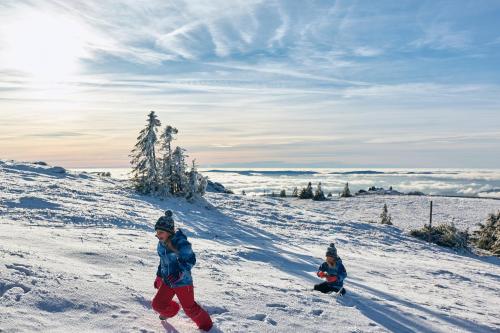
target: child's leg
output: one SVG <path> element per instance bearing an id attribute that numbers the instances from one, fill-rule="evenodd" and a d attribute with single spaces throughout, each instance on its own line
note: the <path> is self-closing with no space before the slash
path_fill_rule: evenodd
<path id="1" fill-rule="evenodd" d="M 319 291 L 323 293 L 338 292 L 339 290 L 338 288 L 330 286 L 327 282 L 322 282 L 324 283 L 316 284 L 313 289 Z"/>
<path id="2" fill-rule="evenodd" d="M 174 289 L 177 296 L 187 316 L 191 318 L 197 325 L 201 329 L 206 331 L 210 330 L 213 324 L 211 319 L 208 313 L 197 304 L 194 299 L 194 290 L 193 286 L 185 286 L 183 287 L 179 287 Z"/>
<path id="3" fill-rule="evenodd" d="M 152 308 L 162 316 L 170 318 L 175 316 L 178 312 L 180 308 L 179 304 L 172 300 L 172 299 L 175 294 L 174 290 L 168 286 L 166 284 L 162 283 L 155 296 L 152 301 Z"/>

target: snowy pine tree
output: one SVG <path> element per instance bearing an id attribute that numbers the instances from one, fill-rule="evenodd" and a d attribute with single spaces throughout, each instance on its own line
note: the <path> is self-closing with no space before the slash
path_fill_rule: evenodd
<path id="1" fill-rule="evenodd" d="M 173 141 L 179 130 L 169 125 L 164 128 L 159 139 L 157 135 L 158 129 L 161 125 L 154 111 L 151 111 L 148 116 L 148 122 L 146 126 L 140 133 L 137 143 L 131 153 L 131 163 L 133 167 L 131 178 L 134 187 L 141 193 L 145 194 L 187 196 L 190 198 L 198 195 L 203 196 L 206 191 L 208 183 L 208 178 L 201 175 L 197 170 L 195 161 L 193 161 L 193 165 L 189 173 L 187 169 L 185 150 L 180 147 L 173 148 Z M 157 158 L 156 149 L 157 144 L 161 147 Z"/>
<path id="2" fill-rule="evenodd" d="M 342 197 L 352 197 L 352 195 L 350 191 L 348 183 L 346 183 L 342 193 L 341 196 Z"/>
<path id="3" fill-rule="evenodd" d="M 315 196 L 314 195 L 312 188 L 312 185 L 310 181 L 305 189 L 304 187 L 300 192 L 299 197 L 301 199 L 311 199 Z"/>
<path id="4" fill-rule="evenodd" d="M 479 224 L 479 230 L 476 230 L 473 234 L 472 240 L 479 248 L 491 251 L 495 256 L 500 256 L 500 210 L 496 214 L 494 213 L 489 214 L 486 224 Z"/>
<path id="5" fill-rule="evenodd" d="M 161 143 L 161 151 L 162 155 L 159 161 L 161 190 L 160 189 L 161 194 L 165 195 L 169 194 L 174 194 L 175 188 L 174 190 L 172 178 L 173 174 L 172 147 L 172 142 L 175 138 L 174 139 L 174 135 L 178 133 L 177 129 L 169 125 L 165 127 L 165 128 L 160 137 Z"/>
<path id="6" fill-rule="evenodd" d="M 175 195 L 182 196 L 187 194 L 188 186 L 188 178 L 186 173 L 187 165 L 185 160 L 187 156 L 184 154 L 185 150 L 180 147 L 176 147 L 176 148 L 172 154 L 172 160 L 173 168 L 172 166 L 173 171 L 171 179 L 172 179 L 172 186 L 174 190 L 173 193 Z"/>
<path id="7" fill-rule="evenodd" d="M 383 224 L 392 225 L 391 216 L 388 212 L 388 209 L 386 204 L 384 204 L 383 211 L 380 216 L 381 220 L 381 222 L 379 223 Z"/>
<path id="8" fill-rule="evenodd" d="M 317 186 L 316 190 L 313 197 L 313 200 L 318 201 L 322 201 L 326 200 L 326 198 L 323 191 L 322 190 L 321 182 L 319 182 Z"/>
<path id="9" fill-rule="evenodd" d="M 298 197 L 298 188 L 296 187 L 295 186 L 292 192 L 292 197 Z"/>
<path id="10" fill-rule="evenodd" d="M 134 186 L 140 193 L 147 194 L 154 194 L 158 189 L 158 172 L 156 154 L 157 134 L 158 128 L 161 124 L 154 111 L 151 111 L 148 116 L 147 125 L 140 133 L 137 139 L 138 140 L 131 154 L 132 174 L 131 179 Z"/>
<path id="11" fill-rule="evenodd" d="M 284 197 L 282 198 L 286 197 L 286 190 L 284 189 L 283 188 L 280 192 L 280 197 Z"/>
<path id="12" fill-rule="evenodd" d="M 199 185 L 199 175 L 197 171 L 197 167 L 194 159 L 192 162 L 191 170 L 189 172 L 188 176 L 187 197 L 189 199 L 193 199 L 200 194 L 199 192 L 200 190 Z"/>
<path id="13" fill-rule="evenodd" d="M 201 196 L 205 195 L 208 184 L 208 177 L 206 176 L 201 175 L 200 173 L 197 173 L 198 177 L 198 184 L 199 182 L 198 191 L 199 195 Z"/>

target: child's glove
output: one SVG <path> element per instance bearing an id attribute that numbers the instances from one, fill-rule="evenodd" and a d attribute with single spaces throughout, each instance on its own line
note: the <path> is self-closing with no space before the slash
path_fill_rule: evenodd
<path id="1" fill-rule="evenodd" d="M 154 287 L 155 289 L 159 289 L 160 287 L 163 282 L 163 281 L 161 277 L 157 276 L 154 282 Z"/>
<path id="2" fill-rule="evenodd" d="M 318 271 L 317 274 L 318 277 L 323 278 L 327 277 L 328 275 L 327 273 L 322 271 Z"/>
<path id="3" fill-rule="evenodd" d="M 338 280 L 337 276 L 328 276 L 327 278 L 327 282 L 336 282 Z"/>

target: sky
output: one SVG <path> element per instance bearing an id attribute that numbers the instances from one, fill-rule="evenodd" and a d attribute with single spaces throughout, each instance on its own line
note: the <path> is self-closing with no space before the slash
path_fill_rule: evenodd
<path id="1" fill-rule="evenodd" d="M 139 132 L 145 125 L 148 112 L 154 109 L 163 125 L 174 125 L 179 131 L 176 142 L 203 167 L 327 167 L 500 168 L 500 1 L 238 1 L 99 0 L 71 1 L 39 1 L 1 0 L 0 5 L 0 158 L 27 161 L 40 160 L 67 167 L 128 167 L 130 153 Z"/>

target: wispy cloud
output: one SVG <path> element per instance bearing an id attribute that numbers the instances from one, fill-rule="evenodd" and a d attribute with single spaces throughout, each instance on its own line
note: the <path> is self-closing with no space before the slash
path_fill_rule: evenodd
<path id="1" fill-rule="evenodd" d="M 433 23 L 423 28 L 423 36 L 418 38 L 409 44 L 418 48 L 427 47 L 440 50 L 453 49 L 464 49 L 470 47 L 472 44 L 471 34 L 467 31 L 454 28 L 448 23 Z"/>
<path id="2" fill-rule="evenodd" d="M 29 137 L 35 137 L 54 138 L 72 137 L 76 137 L 85 136 L 85 134 L 76 132 L 65 132 L 59 131 L 61 132 L 53 132 L 35 133 L 27 135 Z"/>
<path id="3" fill-rule="evenodd" d="M 371 57 L 380 55 L 384 52 L 380 49 L 369 47 L 358 47 L 353 50 L 353 52 L 354 54 L 360 56 L 367 57 Z"/>
<path id="4" fill-rule="evenodd" d="M 404 135 L 389 137 L 382 137 L 370 139 L 365 143 L 378 144 L 418 144 L 422 145 L 441 144 L 456 144 L 471 143 L 481 141 L 495 142 L 500 143 L 500 132 L 483 133 L 467 133 L 459 134 L 437 135 L 432 136 L 426 135 Z"/>
<path id="5" fill-rule="evenodd" d="M 0 95 L 0 130 L 5 137 L 18 139 L 2 141 L 0 148 L 14 157 L 28 155 L 40 150 L 21 140 L 39 140 L 51 147 L 50 158 L 66 159 L 66 147 L 58 156 L 54 138 L 63 138 L 79 148 L 79 154 L 94 159 L 93 147 L 103 153 L 113 151 L 113 164 L 126 166 L 128 151 L 149 109 L 157 110 L 164 122 L 174 124 L 184 133 L 179 139 L 201 163 L 230 163 L 245 156 L 247 161 L 273 161 L 326 164 L 329 160 L 351 164 L 369 163 L 379 156 L 393 154 L 386 164 L 461 162 L 460 158 L 446 149 L 459 143 L 464 152 L 490 153 L 490 142 L 496 142 L 500 87 L 497 58 L 500 44 L 494 42 L 497 23 L 484 13 L 497 6 L 463 2 L 463 10 L 448 2 L 425 3 L 410 1 L 401 6 L 390 3 L 347 2 L 231 1 L 111 1 L 73 1 L 52 0 L 43 2 L 2 1 L 0 7 Z M 8 41 L 17 33 L 11 29 L 27 13 L 42 13 L 79 31 L 77 52 L 71 53 L 78 67 L 60 79 L 36 80 L 21 66 L 9 66 L 5 60 Z M 430 149 L 423 162 L 420 154 L 422 146 Z M 488 158 L 478 159 L 478 165 L 500 160 Z M 417 150 L 400 153 L 410 146 Z M 437 141 L 440 152 L 432 151 Z"/>

